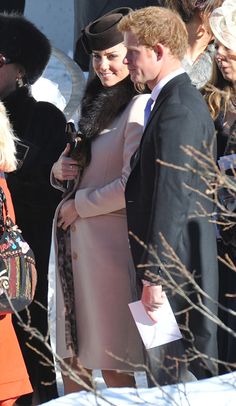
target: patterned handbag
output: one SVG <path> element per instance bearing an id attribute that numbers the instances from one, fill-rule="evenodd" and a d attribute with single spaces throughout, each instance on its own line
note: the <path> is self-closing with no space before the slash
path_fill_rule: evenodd
<path id="1" fill-rule="evenodd" d="M 7 206 L 5 193 L 0 186 L 0 315 L 17 312 L 21 311 L 32 302 L 34 295 L 36 286 L 37 276 L 35 265 L 35 260 L 33 252 L 27 243 L 23 238 L 21 232 L 17 226 L 9 216 Z M 4 221 L 4 210 L 5 209 L 6 218 Z"/>

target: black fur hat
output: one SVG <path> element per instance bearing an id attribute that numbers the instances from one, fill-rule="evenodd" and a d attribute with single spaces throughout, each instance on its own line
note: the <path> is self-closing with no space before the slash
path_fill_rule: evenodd
<path id="1" fill-rule="evenodd" d="M 8 63 L 16 63 L 22 66 L 25 70 L 25 74 L 26 80 L 29 84 L 33 84 L 41 75 L 47 64 L 50 57 L 51 51 L 50 43 L 46 36 L 32 23 L 22 16 L 15 14 L 4 14 L 0 14 L 0 52 L 8 61 Z"/>

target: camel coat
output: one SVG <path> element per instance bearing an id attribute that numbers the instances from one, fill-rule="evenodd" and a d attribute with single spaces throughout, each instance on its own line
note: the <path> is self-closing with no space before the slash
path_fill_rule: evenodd
<path id="1" fill-rule="evenodd" d="M 130 158 L 136 150 L 141 139 L 143 128 L 144 108 L 150 95 L 142 95 L 134 97 L 120 116 L 116 118 L 110 127 L 102 132 L 92 143 L 92 157 L 91 162 L 84 172 L 74 196 L 78 217 L 70 228 L 70 245 L 72 262 L 74 298 L 69 297 L 70 303 L 68 308 L 68 299 L 63 298 L 60 283 L 57 282 L 56 300 L 57 304 L 57 353 L 64 358 L 71 355 L 68 346 L 75 349 L 78 343 L 78 356 L 84 367 L 95 369 L 113 369 L 132 370 L 136 368 L 131 364 L 143 364 L 143 351 L 140 338 L 127 304 L 136 299 L 135 272 L 128 242 L 128 236 L 124 192 L 125 187 L 130 171 Z M 71 330 L 70 339 L 65 344 L 65 307 L 70 315 L 74 315 L 75 323 Z M 58 255 L 57 239 L 54 238 L 55 243 L 56 263 L 60 262 Z M 68 277 L 67 282 L 62 284 L 65 293 L 68 286 Z M 56 225 L 60 205 L 56 213 L 54 224 Z M 125 361 L 116 360 L 112 354 Z M 73 329 L 75 333 L 76 343 L 73 337 Z M 54 225 L 55 238 L 57 230 Z M 52 180 L 53 186 L 57 184 Z"/>

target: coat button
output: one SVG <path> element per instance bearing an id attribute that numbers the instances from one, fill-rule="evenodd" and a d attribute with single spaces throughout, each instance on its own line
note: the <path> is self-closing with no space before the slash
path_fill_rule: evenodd
<path id="1" fill-rule="evenodd" d="M 72 258 L 75 260 L 79 259 L 78 258 L 78 254 L 75 252 L 72 253 Z"/>

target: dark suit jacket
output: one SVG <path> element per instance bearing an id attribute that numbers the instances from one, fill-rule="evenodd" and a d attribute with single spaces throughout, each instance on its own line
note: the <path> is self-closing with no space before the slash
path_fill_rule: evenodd
<path id="1" fill-rule="evenodd" d="M 204 143 L 209 147 L 213 145 L 214 131 L 214 126 L 205 103 L 200 93 L 191 84 L 189 77 L 184 73 L 174 78 L 165 85 L 158 97 L 145 128 L 140 147 L 133 158 L 132 163 L 132 170 L 126 186 L 126 198 L 128 225 L 129 232 L 131 232 L 147 245 L 153 245 L 153 251 L 144 247 L 130 235 L 130 245 L 138 277 L 149 279 L 148 270 L 157 275 L 164 263 L 169 272 L 162 271 L 163 281 L 174 312 L 182 311 L 192 305 L 182 295 L 178 294 L 177 287 L 182 285 L 185 294 L 194 304 L 198 304 L 198 299 L 188 278 L 180 272 L 176 264 L 168 256 L 161 239 L 161 234 L 181 261 L 195 278 L 200 287 L 210 295 L 213 299 L 217 299 L 218 278 L 215 227 L 209 221 L 207 217 L 196 217 L 195 212 L 200 210 L 199 203 L 204 207 L 207 213 L 213 213 L 213 204 L 186 186 L 205 194 L 206 185 L 198 174 L 188 170 L 186 165 L 190 165 L 197 171 L 199 167 L 197 162 L 181 150 L 181 146 L 189 145 L 206 155 Z M 186 313 L 188 318 L 188 325 L 194 336 L 194 343 L 198 350 L 206 354 L 216 356 L 216 327 L 208 319 L 192 309 L 178 317 L 179 324 L 186 325 Z M 215 315 L 217 310 L 214 304 L 202 297 L 203 302 Z M 158 163 L 157 159 L 186 169 L 180 170 Z M 199 377 L 204 376 L 203 367 L 197 370 L 193 368 L 193 372 Z M 186 338 L 185 345 L 191 335 L 185 333 Z M 176 287 L 171 282 L 172 277 Z"/>

